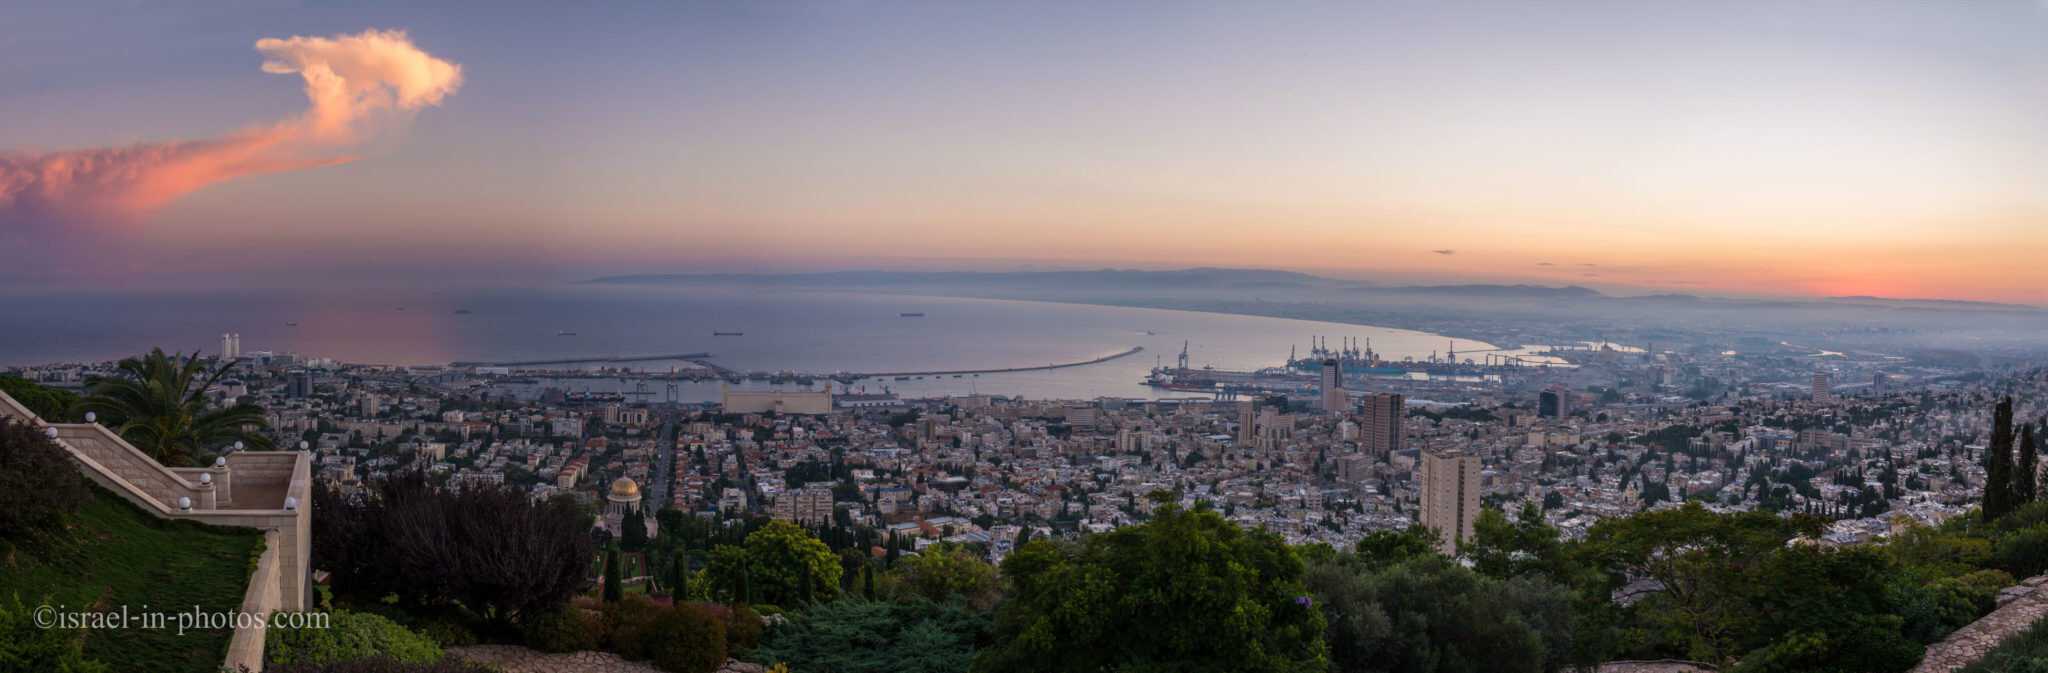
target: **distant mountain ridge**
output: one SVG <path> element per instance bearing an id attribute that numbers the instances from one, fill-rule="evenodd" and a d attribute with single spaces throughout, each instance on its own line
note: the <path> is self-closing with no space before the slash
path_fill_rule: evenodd
<path id="1" fill-rule="evenodd" d="M 1825 297 L 1823 301 L 1838 303 L 1847 303 L 1908 308 L 1981 309 L 2035 311 L 2042 307 L 2020 304 L 1965 300 L 1915 298 L 1897 298 L 1866 295 Z"/>
<path id="2" fill-rule="evenodd" d="M 1601 298 L 1607 296 L 1594 289 L 1574 285 L 1552 287 L 1548 286 L 1520 284 L 1512 285 L 1485 284 L 1465 284 L 1467 285 L 1405 286 L 1379 288 L 1375 291 L 1389 292 L 1435 294 L 1465 297 L 1566 299 L 1571 298 Z"/>
<path id="3" fill-rule="evenodd" d="M 1345 285 L 1351 283 L 1297 272 L 1260 269 L 1234 269 L 1203 267 L 1175 270 L 1100 269 L 1084 270 L 995 272 L 953 271 L 931 272 L 866 270 L 796 273 L 769 273 L 648 274 L 602 277 L 585 282 L 600 284 L 677 284 L 711 282 L 728 282 L 791 285 L 896 285 L 929 283 L 1053 287 L 1098 287 L 1109 285 L 1128 287 L 1158 286 L 1193 287 L 1216 286 L 1249 287 L 1259 286 L 1298 287 Z"/>
<path id="4" fill-rule="evenodd" d="M 595 284 L 644 284 L 739 283 L 781 285 L 875 286 L 923 284 L 943 284 L 955 286 L 998 286 L 1028 288 L 1141 288 L 1145 287 L 1258 289 L 1262 287 L 1344 289 L 1381 293 L 1437 294 L 1466 297 L 1559 298 L 1588 298 L 1605 297 L 1599 291 L 1579 286 L 1504 285 L 1488 284 L 1385 286 L 1283 270 L 1201 267 L 1175 270 L 1102 269 L 1090 270 L 993 272 L 958 271 L 924 272 L 867 270 L 797 273 L 766 273 L 641 274 L 601 277 L 584 282 Z"/>
<path id="5" fill-rule="evenodd" d="M 670 285 L 716 283 L 795 287 L 878 288 L 932 286 L 980 292 L 1139 290 L 1143 289 L 1290 290 L 1342 291 L 1386 297 L 1421 296 L 1483 300 L 1603 301 L 1666 305 L 1779 307 L 1856 306 L 1907 311 L 2041 311 L 2041 307 L 1980 301 L 1846 296 L 1815 298 L 1735 298 L 1676 293 L 1637 295 L 1611 295 L 1580 285 L 1493 284 L 1385 285 L 1277 269 L 1196 267 L 1160 270 L 1106 268 L 1086 270 L 1014 271 L 912 271 L 862 270 L 780 273 L 685 273 L 606 276 L 583 281 L 588 284 L 639 285 Z"/>

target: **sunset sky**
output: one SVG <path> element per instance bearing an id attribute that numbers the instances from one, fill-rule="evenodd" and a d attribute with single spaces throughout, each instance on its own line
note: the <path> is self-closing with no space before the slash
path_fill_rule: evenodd
<path id="1" fill-rule="evenodd" d="M 0 287 L 558 281 L 613 273 L 870 268 L 941 269 L 1232 266 L 1281 268 L 1392 282 L 1568 282 L 1630 292 L 1931 297 L 2048 303 L 2048 5 L 2041 2 L 1101 2 L 836 2 L 514 4 L 492 9 L 423 9 L 403 3 L 129 3 L 0 10 Z"/>

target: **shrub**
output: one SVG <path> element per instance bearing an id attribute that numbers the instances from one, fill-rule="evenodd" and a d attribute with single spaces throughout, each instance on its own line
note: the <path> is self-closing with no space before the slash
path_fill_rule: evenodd
<path id="1" fill-rule="evenodd" d="M 104 664 L 87 659 L 82 652 L 82 631 L 42 628 L 36 625 L 30 609 L 23 605 L 18 596 L 9 596 L 10 603 L 0 603 L 0 671 L 29 671 L 59 673 L 104 673 L 108 669 Z"/>
<path id="2" fill-rule="evenodd" d="M 2005 535 L 1996 543 L 1993 553 L 1993 565 L 2009 572 L 2015 577 L 2024 578 L 2048 572 L 2048 525 L 2037 525 Z"/>
<path id="3" fill-rule="evenodd" d="M 728 649 L 733 652 L 749 652 L 759 646 L 764 628 L 762 616 L 746 604 L 739 604 L 724 612 L 723 619 Z"/>
<path id="4" fill-rule="evenodd" d="M 727 658 L 725 625 L 701 606 L 684 604 L 666 612 L 655 621 L 649 633 L 652 659 L 656 666 L 671 673 L 709 673 L 719 668 Z"/>
<path id="5" fill-rule="evenodd" d="M 612 651 L 630 659 L 641 660 L 648 659 L 651 646 L 650 637 L 654 623 L 669 610 L 640 595 L 624 597 L 620 602 L 605 604 L 603 618 L 607 641 Z"/>
<path id="6" fill-rule="evenodd" d="M 835 673 L 894 673 L 908 671 L 967 671 L 971 665 L 978 642 L 986 636 L 991 625 L 988 616 L 956 603 L 942 605 L 919 599 L 904 601 L 841 600 L 822 604 L 790 616 L 790 621 L 771 630 L 762 646 L 749 659 L 758 662 L 785 661 L 790 668 L 803 671 L 831 671 Z"/>
<path id="7" fill-rule="evenodd" d="M 328 628 L 272 628 L 267 630 L 265 650 L 267 662 L 275 664 L 328 664 L 353 661 L 381 656 L 403 663 L 427 663 L 437 661 L 444 655 L 441 648 L 432 640 L 379 615 L 342 610 L 330 613 Z"/>
<path id="8" fill-rule="evenodd" d="M 366 659 L 328 664 L 291 664 L 266 666 L 262 673 L 495 673 L 493 668 L 449 658 L 429 663 L 413 663 L 403 662 L 387 657 L 375 657 Z"/>
<path id="9" fill-rule="evenodd" d="M 86 501 L 87 493 L 82 476 L 65 451 L 39 431 L 25 424 L 0 419 L 0 542 L 21 539 L 36 533 L 56 529 Z"/>
<path id="10" fill-rule="evenodd" d="M 419 631 L 424 635 L 442 647 L 457 647 L 477 644 L 480 640 L 476 633 L 460 620 L 444 617 L 428 619 L 419 625 Z"/>
<path id="11" fill-rule="evenodd" d="M 587 611 L 571 607 L 566 607 L 526 618 L 522 626 L 522 638 L 526 645 L 541 651 L 555 653 L 573 652 L 596 649 L 602 640 L 603 625 Z"/>

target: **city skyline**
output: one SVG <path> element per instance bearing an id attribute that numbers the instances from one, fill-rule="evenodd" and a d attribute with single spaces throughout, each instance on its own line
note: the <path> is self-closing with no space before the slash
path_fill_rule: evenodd
<path id="1" fill-rule="evenodd" d="M 570 281 L 611 273 L 875 268 L 930 269 L 1265 267 L 1391 282 L 1526 282 L 1638 291 L 1777 296 L 1867 295 L 2048 304 L 2048 272 L 2029 262 L 2048 249 L 2048 118 L 2048 6 L 2018 0 L 1958 6 L 1888 3 L 1528 6 L 1490 3 L 1291 4 L 1284 11 L 1206 4 L 1142 7 L 897 4 L 892 5 L 520 7 L 492 21 L 450 9 L 400 7 L 12 8 L 4 19 L 24 29 L 0 44 L 0 190 L 0 290 L 259 284 L 464 283 Z M 237 147 L 253 138 L 281 151 L 243 152 L 111 201 L 50 188 L 49 158 L 152 148 Z M 316 65 L 351 83 L 341 98 L 321 98 Z"/>

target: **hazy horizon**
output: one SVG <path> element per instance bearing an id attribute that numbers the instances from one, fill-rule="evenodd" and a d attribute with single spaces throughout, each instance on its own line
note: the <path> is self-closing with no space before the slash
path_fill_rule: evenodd
<path id="1" fill-rule="evenodd" d="M 1522 283 L 1725 296 L 1873 296 L 2048 304 L 2048 150 L 2048 4 L 2015 1 L 1962 4 L 1875 2 L 1658 4 L 1340 3 L 1126 5 L 949 3 L 726 5 L 509 6 L 488 14 L 399 4 L 172 8 L 105 5 L 0 9 L 11 33 L 0 45 L 0 276 L 4 292 L 247 287 L 550 284 L 618 274 L 750 271 L 1270 268 L 1386 283 Z"/>

